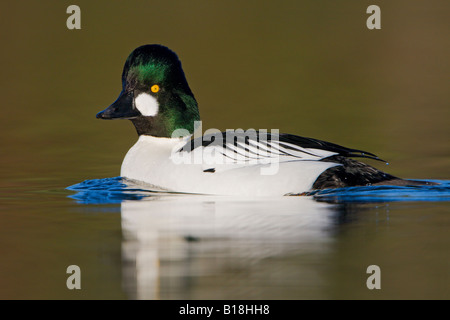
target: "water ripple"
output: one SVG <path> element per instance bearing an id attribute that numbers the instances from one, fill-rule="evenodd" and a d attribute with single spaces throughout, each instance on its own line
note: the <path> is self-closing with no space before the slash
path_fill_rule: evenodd
<path id="1" fill-rule="evenodd" d="M 352 187 L 333 189 L 328 189 L 315 191 L 310 194 L 313 198 L 319 201 L 338 203 L 364 203 L 383 202 L 406 201 L 450 201 L 450 180 L 431 180 L 439 185 L 409 186 L 370 186 Z M 125 200 L 139 200 L 157 195 L 171 195 L 169 193 L 158 190 L 150 189 L 121 177 L 115 177 L 111 178 L 97 179 L 87 180 L 69 187 L 66 189 L 77 192 L 69 197 L 75 199 L 78 203 L 89 204 L 109 204 L 120 203 Z"/>
<path id="2" fill-rule="evenodd" d="M 148 196 L 157 191 L 148 190 L 138 187 L 131 182 L 121 177 L 112 177 L 114 178 L 109 178 L 86 180 L 80 183 L 67 187 L 68 190 L 75 191 L 76 193 L 68 197 L 75 199 L 78 203 L 89 204 L 109 204 L 120 203 L 125 200 L 140 200 Z"/>
<path id="3" fill-rule="evenodd" d="M 328 189 L 316 191 L 311 194 L 316 200 L 339 203 L 343 203 L 356 202 L 361 203 L 384 202 L 407 201 L 450 201 L 450 180 L 427 180 L 438 183 L 438 185 L 408 186 L 368 186 L 352 187 L 333 189 Z"/>

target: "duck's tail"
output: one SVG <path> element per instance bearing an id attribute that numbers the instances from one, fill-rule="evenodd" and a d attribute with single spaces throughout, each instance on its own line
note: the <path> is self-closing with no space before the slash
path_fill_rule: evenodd
<path id="1" fill-rule="evenodd" d="M 339 166 L 332 167 L 323 172 L 316 180 L 313 185 L 314 190 L 320 189 L 337 188 L 357 186 L 380 185 L 403 186 L 437 185 L 437 183 L 427 181 L 423 181 L 402 179 L 386 173 L 364 163 L 342 156 L 331 156 L 320 161 L 333 162 L 340 164 Z"/>

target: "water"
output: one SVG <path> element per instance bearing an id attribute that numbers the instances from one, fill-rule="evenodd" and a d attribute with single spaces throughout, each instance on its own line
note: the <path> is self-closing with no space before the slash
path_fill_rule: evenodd
<path id="1" fill-rule="evenodd" d="M 449 1 L 380 1 L 383 29 L 374 31 L 366 29 L 367 5 L 353 1 L 229 1 L 198 4 L 182 1 L 160 2 L 129 1 L 126 5 L 104 1 L 76 1 L 81 9 L 81 30 L 66 29 L 67 3 L 43 0 L 12 2 L 0 14 L 0 35 L 4 49 L 0 51 L 2 114 L 0 118 L 0 299 L 215 299 L 265 298 L 274 299 L 361 299 L 450 298 L 450 208 L 449 195 L 450 163 L 449 52 L 450 40 L 448 36 L 450 5 Z M 312 196 L 257 199 L 169 194 L 147 190 L 118 178 L 123 157 L 136 140 L 135 130 L 128 121 L 99 121 L 94 115 L 114 101 L 120 90 L 120 77 L 125 58 L 135 47 L 148 43 L 161 43 L 178 52 L 188 80 L 199 104 L 204 129 L 266 129 L 312 137 L 373 153 L 389 162 L 389 166 L 367 159 L 368 163 L 398 177 L 439 181 L 442 185 L 416 188 L 369 187 L 318 192 Z M 381 267 L 381 290 L 366 289 L 367 267 L 374 264 Z M 81 290 L 67 290 L 67 267 L 74 264 L 81 267 Z"/>
<path id="2" fill-rule="evenodd" d="M 148 190 L 119 177 L 89 180 L 69 187 L 77 193 L 68 196 L 81 204 L 92 205 L 120 204 L 121 224 L 123 237 L 121 247 L 123 287 L 129 298 L 137 299 L 285 299 L 308 298 L 342 298 L 334 291 L 341 284 L 343 296 L 351 298 L 403 298 L 426 297 L 418 292 L 394 293 L 400 286 L 415 287 L 405 279 L 412 267 L 420 270 L 424 263 L 417 261 L 411 266 L 405 263 L 411 256 L 431 258 L 436 265 L 426 263 L 434 272 L 425 276 L 435 297 L 445 298 L 450 293 L 447 285 L 440 286 L 438 276 L 447 277 L 448 260 L 440 260 L 441 255 L 448 258 L 448 250 L 441 242 L 448 243 L 448 237 L 421 240 L 420 246 L 416 237 L 430 227 L 438 229 L 446 227 L 425 222 L 433 216 L 445 224 L 449 222 L 449 216 L 440 211 L 448 206 L 450 198 L 450 181 L 435 181 L 440 185 L 411 187 L 380 186 L 356 187 L 320 191 L 311 196 L 297 197 L 251 198 L 173 194 Z M 372 293 L 365 286 L 365 268 L 372 264 L 379 265 L 383 271 L 383 293 Z M 348 275 L 353 274 L 344 285 L 332 277 L 336 269 L 343 268 Z M 364 248 L 356 257 L 346 257 L 346 246 Z M 356 244 L 346 234 L 354 232 L 357 227 L 357 234 L 363 231 L 362 243 Z M 398 235 L 396 229 L 402 230 L 402 222 L 408 224 L 424 224 L 414 226 L 415 231 L 407 230 Z M 402 246 L 413 247 L 404 252 L 398 251 Z M 405 210 L 412 212 L 406 217 L 401 213 Z M 431 214 L 421 210 L 432 207 Z M 437 248 L 429 248 L 434 244 L 439 244 Z M 367 256 L 367 246 L 372 252 Z M 344 291 L 349 287 L 355 291 Z"/>
<path id="3" fill-rule="evenodd" d="M 310 193 L 309 196 L 317 201 L 339 203 L 370 203 L 402 201 L 414 201 L 412 202 L 425 201 L 433 202 L 440 201 L 450 201 L 450 181 L 442 180 L 426 180 L 437 184 L 435 185 L 409 186 L 366 186 L 319 190 Z M 137 184 L 131 181 L 121 177 L 87 180 L 77 184 L 67 187 L 68 190 L 77 191 L 74 195 L 68 197 L 75 199 L 78 203 L 87 204 L 115 204 L 127 200 L 141 200 L 149 197 L 162 196 L 166 195 L 169 196 L 176 194 L 148 188 L 141 184 Z"/>
<path id="4" fill-rule="evenodd" d="M 449 181 L 441 181 L 441 186 L 421 187 L 417 190 L 369 187 L 351 192 L 352 188 L 330 191 L 332 198 L 313 197 L 249 198 L 172 194 L 150 191 L 116 177 L 90 180 L 71 186 L 69 190 L 52 188 L 54 181 L 26 181 L 27 187 L 2 194 L 2 221 L 0 225 L 3 258 L 1 262 L 2 298 L 56 299 L 371 299 L 448 298 L 449 236 Z M 82 290 L 70 291 L 65 287 L 67 265 L 78 264 L 82 271 Z M 374 291 L 366 289 L 366 267 L 374 264 L 381 267 L 382 290 Z M 367 193 L 374 197 L 383 196 L 383 201 L 367 201 Z M 420 201 L 426 192 L 434 201 Z M 409 196 L 408 201 L 398 201 L 400 197 Z"/>

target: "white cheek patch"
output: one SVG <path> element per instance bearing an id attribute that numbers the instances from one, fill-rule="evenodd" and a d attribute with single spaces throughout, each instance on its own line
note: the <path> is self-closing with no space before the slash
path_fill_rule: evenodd
<path id="1" fill-rule="evenodd" d="M 152 96 L 146 93 L 140 93 L 135 99 L 135 105 L 137 109 L 138 109 L 143 116 L 154 116 L 158 114 L 159 106 L 159 105 L 156 99 Z"/>

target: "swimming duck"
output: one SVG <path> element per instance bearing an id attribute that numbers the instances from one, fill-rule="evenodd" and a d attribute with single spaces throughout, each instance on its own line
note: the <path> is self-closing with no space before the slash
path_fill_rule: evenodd
<path id="1" fill-rule="evenodd" d="M 197 102 L 189 86 L 177 55 L 165 46 L 153 44 L 136 48 L 127 58 L 122 75 L 122 90 L 114 103 L 95 116 L 100 119 L 127 119 L 132 122 L 139 136 L 138 140 L 125 156 L 121 169 L 121 176 L 165 191 L 202 194 L 271 196 L 308 194 L 312 190 L 353 186 L 378 185 L 405 185 L 424 184 L 420 181 L 404 180 L 383 172 L 362 162 L 351 159 L 355 157 L 381 160 L 374 154 L 311 138 L 262 130 L 228 131 L 209 130 L 204 134 L 198 134 L 201 122 Z"/>

